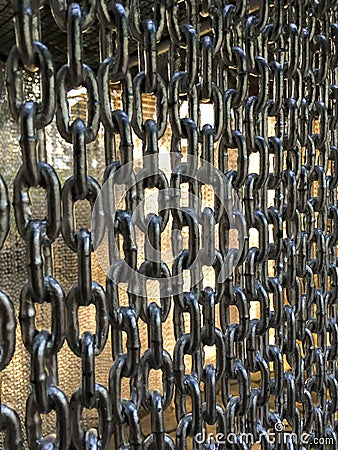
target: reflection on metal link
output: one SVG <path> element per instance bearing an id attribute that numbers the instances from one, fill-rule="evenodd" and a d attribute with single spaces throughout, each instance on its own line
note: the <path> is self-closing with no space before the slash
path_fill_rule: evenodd
<path id="1" fill-rule="evenodd" d="M 86 2 L 13 0 L 15 43 L 8 56 L 6 73 L 9 109 L 18 126 L 22 163 L 13 182 L 16 228 L 27 249 L 27 281 L 21 290 L 19 319 L 22 341 L 31 358 L 31 392 L 26 401 L 25 427 L 14 406 L 0 403 L 0 430 L 4 435 L 5 450 L 97 449 L 136 450 L 253 448 L 253 440 L 245 441 L 245 433 L 261 441 L 262 448 L 319 449 L 318 439 L 329 438 L 329 448 L 338 449 L 338 319 L 337 312 L 338 258 L 338 3 L 333 0 L 264 0 L 259 2 L 220 0 L 114 0 L 90 0 Z M 61 185 L 57 171 L 42 150 L 39 135 L 55 119 L 60 137 L 73 148 L 72 176 Z M 0 290 L 0 372 L 12 361 L 16 340 L 16 318 L 12 300 Z M 77 282 L 65 293 L 53 270 L 53 244 L 62 238 L 77 259 Z M 67 34 L 67 59 L 61 67 L 53 67 L 53 43 L 41 34 L 40 8 L 50 9 L 60 33 Z M 81 370 L 76 391 L 68 398 L 58 380 L 58 355 L 67 343 L 80 362 Z M 89 173 L 87 145 L 97 139 L 102 125 L 104 137 L 97 150 L 104 154 L 105 165 L 100 182 Z M 0 173 L 0 251 L 10 229 L 8 185 Z M 85 32 L 97 30 L 101 62 L 96 68 L 84 46 Z M 86 90 L 86 117 L 74 114 L 68 93 L 81 87 Z M 308 444 L 287 437 L 271 446 L 270 435 L 278 423 L 298 436 L 308 433 Z M 105 386 L 97 382 L 96 369 L 109 342 L 112 360 Z M 80 227 L 75 203 L 89 201 L 93 228 Z M 46 197 L 45 216 L 34 217 L 33 188 L 43 188 Z M 105 281 L 93 276 L 93 253 L 100 259 L 101 246 L 106 245 Z M 37 303 L 51 305 L 50 329 L 39 329 Z M 40 86 L 38 99 L 32 100 L 26 91 L 25 77 L 33 72 Z M 83 328 L 78 316 L 80 307 L 93 319 L 95 330 Z M 86 430 L 83 418 L 86 409 L 97 411 L 94 426 Z M 42 417 L 55 411 L 55 428 L 45 433 Z M 175 344 L 170 350 L 163 330 L 170 322 Z M 213 428 L 214 436 L 201 443 L 195 437 Z M 157 298 L 148 286 L 148 282 L 159 285 Z M 141 141 L 141 162 L 136 159 L 136 144 Z M 150 190 L 155 199 L 150 212 L 147 203 Z M 147 107 L 150 97 L 154 107 L 151 116 Z M 217 435 L 233 440 L 217 443 Z M 151 420 L 148 427 L 142 419 L 147 414 Z M 168 261 L 166 250 L 170 243 L 172 252 Z"/>

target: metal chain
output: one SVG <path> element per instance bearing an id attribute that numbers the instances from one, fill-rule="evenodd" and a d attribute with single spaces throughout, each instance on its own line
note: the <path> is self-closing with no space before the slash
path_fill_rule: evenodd
<path id="1" fill-rule="evenodd" d="M 42 41 L 39 2 L 17 0 L 13 3 L 16 40 L 7 60 L 7 83 L 10 111 L 19 127 L 22 164 L 14 180 L 14 207 L 17 230 L 27 245 L 27 283 L 21 290 L 19 319 L 23 342 L 31 357 L 31 394 L 27 400 L 25 427 L 28 449 L 202 449 L 251 448 L 257 440 L 265 448 L 338 448 L 337 297 L 338 187 L 338 8 L 334 0 L 268 0 L 253 8 L 250 1 L 206 0 L 158 0 L 148 6 L 141 0 L 112 1 L 92 0 L 80 4 L 52 0 L 48 3 L 60 33 L 67 34 L 67 62 L 55 71 L 51 54 Z M 55 114 L 59 135 L 73 147 L 73 175 L 60 187 L 59 175 L 46 158 L 43 135 Z M 65 294 L 53 271 L 53 244 L 61 232 L 65 243 L 78 257 L 77 283 Z M 0 290 L 0 372 L 10 362 L 14 351 L 16 320 L 12 301 Z M 66 343 L 81 362 L 82 376 L 71 398 L 67 398 L 58 382 L 57 356 Z M 1 430 L 6 433 L 5 448 L 11 450 L 24 448 L 19 417 L 14 410 L 0 402 Z M 98 138 L 100 123 L 104 129 L 103 150 L 106 164 L 101 184 L 88 173 L 87 145 Z M 93 254 L 107 236 L 108 245 L 106 287 L 92 278 Z M 84 33 L 90 29 L 98 29 L 101 61 L 98 68 L 91 68 L 90 56 L 84 52 Z M 0 176 L 0 249 L 9 230 L 9 203 L 6 184 Z M 71 89 L 86 88 L 87 118 L 73 117 L 68 98 Z M 97 359 L 110 341 L 113 361 L 105 386 L 96 382 Z M 38 186 L 46 191 L 46 216 L 34 218 L 30 190 Z M 51 330 L 35 328 L 36 303 L 51 303 Z M 92 230 L 77 226 L 76 202 L 87 200 L 91 206 Z M 94 305 L 96 330 L 80 330 L 78 308 Z M 24 75 L 35 72 L 40 84 L 40 99 L 30 100 L 25 91 Z M 47 436 L 42 435 L 42 415 L 56 412 L 56 428 Z M 96 428 L 84 429 L 83 409 L 98 410 Z M 173 351 L 166 347 L 163 329 L 172 321 L 175 343 Z M 153 212 L 144 211 L 149 190 L 158 192 Z M 159 300 L 151 302 L 147 281 L 159 283 Z M 141 141 L 143 166 L 138 170 L 134 145 Z M 154 102 L 154 114 L 148 118 L 145 98 Z M 171 236 L 171 263 L 167 261 L 168 229 Z M 122 300 L 121 284 L 127 284 L 127 302 Z M 163 149 L 164 136 L 170 136 L 170 149 Z M 119 91 L 120 105 L 112 98 L 112 89 Z M 121 386 L 127 380 L 131 390 L 126 396 Z M 162 154 L 169 156 L 169 170 L 164 167 Z M 146 431 L 143 416 L 150 416 L 150 429 Z M 153 370 L 158 374 L 156 386 L 150 381 Z M 142 340 L 140 328 L 147 328 L 147 338 Z M 125 192 L 119 203 L 115 192 Z M 171 414 L 173 427 L 166 425 Z"/>

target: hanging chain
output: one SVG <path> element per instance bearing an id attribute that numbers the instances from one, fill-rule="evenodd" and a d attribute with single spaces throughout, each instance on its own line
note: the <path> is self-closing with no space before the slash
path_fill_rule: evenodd
<path id="1" fill-rule="evenodd" d="M 7 84 L 10 112 L 18 125 L 22 162 L 14 181 L 14 208 L 17 230 L 27 246 L 27 281 L 21 292 L 19 319 L 23 343 L 31 358 L 31 393 L 27 399 L 25 428 L 22 432 L 18 414 L 0 401 L 1 431 L 5 431 L 5 449 L 22 449 L 26 438 L 28 449 L 223 449 L 234 447 L 245 450 L 260 441 L 262 448 L 338 448 L 338 395 L 337 349 L 338 139 L 338 8 L 334 0 L 263 0 L 256 9 L 250 1 L 206 0 L 157 0 L 147 6 L 142 0 L 113 1 L 91 0 L 80 4 L 50 0 L 49 6 L 60 34 L 67 35 L 67 60 L 61 68 L 54 68 L 52 56 L 41 35 L 40 2 L 17 0 L 13 2 L 16 41 L 7 60 Z M 58 175 L 46 156 L 46 128 L 55 117 L 60 136 L 73 147 L 72 176 L 61 185 Z M 14 352 L 16 323 L 13 302 L 0 290 L 0 372 L 9 364 Z M 53 271 L 53 244 L 60 235 L 77 258 L 77 281 L 65 294 Z M 81 363 L 82 373 L 77 389 L 68 399 L 58 381 L 58 354 L 66 343 Z M 104 152 L 105 166 L 100 183 L 89 172 L 87 145 L 98 139 L 100 124 L 104 135 L 99 151 Z M 6 183 L 0 176 L 0 249 L 9 231 L 9 203 Z M 106 281 L 96 280 L 92 273 L 93 255 L 103 242 L 108 242 Z M 97 358 L 111 342 L 112 362 L 105 386 L 96 381 Z M 99 35 L 100 66 L 94 68 L 84 45 L 86 31 L 95 29 Z M 72 114 L 68 93 L 81 87 L 86 89 L 86 119 Z M 36 304 L 51 304 L 51 330 L 35 328 Z M 46 191 L 45 217 L 34 217 L 30 190 L 39 187 Z M 80 228 L 75 205 L 85 199 L 91 206 L 92 228 Z M 91 307 L 95 307 L 96 332 L 79 327 L 79 309 Z M 32 73 L 40 85 L 40 98 L 31 99 L 26 91 L 25 76 Z M 43 415 L 56 411 L 55 429 L 46 437 L 42 432 Z M 83 419 L 84 409 L 97 410 L 97 422 L 87 431 Z M 171 321 L 175 345 L 169 349 L 164 331 Z M 155 302 L 147 286 L 149 281 L 159 284 L 159 298 Z M 150 191 L 156 192 L 156 201 L 150 214 L 145 206 Z M 136 143 L 141 142 L 141 163 L 136 158 Z M 150 98 L 154 108 L 151 119 L 146 109 Z M 121 284 L 126 285 L 126 302 L 121 293 Z M 148 431 L 142 417 L 151 417 Z M 167 257 L 167 245 L 171 245 L 171 259 Z M 150 374 L 157 373 L 155 387 Z M 130 392 L 122 391 L 127 380 Z"/>

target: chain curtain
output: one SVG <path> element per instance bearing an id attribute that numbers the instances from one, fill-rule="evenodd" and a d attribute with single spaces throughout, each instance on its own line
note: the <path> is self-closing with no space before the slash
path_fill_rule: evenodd
<path id="1" fill-rule="evenodd" d="M 26 253 L 25 280 L 8 285 L 9 273 L 1 272 L 0 299 L 0 371 L 18 370 L 14 352 L 23 343 L 29 359 L 29 389 L 6 397 L 6 384 L 0 399 L 2 446 L 5 450 L 128 449 L 252 449 L 256 441 L 264 449 L 338 449 L 338 415 L 337 326 L 338 160 L 338 3 L 334 0 L 268 0 L 260 2 L 218 0 L 92 1 L 81 2 L 13 0 L 13 24 L 16 41 L 7 58 L 6 79 L 9 110 L 17 126 L 17 141 L 20 147 L 20 167 L 10 179 L 0 175 L 0 247 L 5 252 L 8 232 L 17 233 Z M 49 8 L 61 35 L 66 35 L 67 57 L 62 67 L 54 66 L 55 41 L 41 30 L 41 8 Z M 87 30 L 97 30 L 100 67 L 94 67 L 86 43 Z M 62 177 L 60 166 L 67 148 L 71 148 L 70 177 Z M 60 263 L 65 269 L 62 276 L 55 270 L 60 240 L 68 249 Z M 46 137 L 51 126 L 57 127 L 55 141 L 48 150 Z M 70 98 L 80 91 L 83 108 L 76 109 Z M 36 215 L 37 190 L 45 195 Z M 97 173 L 92 171 L 95 157 L 103 161 Z M 39 317 L 47 305 L 48 327 Z M 27 76 L 32 78 L 36 93 L 32 95 Z M 75 387 L 69 394 L 66 385 L 70 379 Z M 76 277 L 69 287 L 67 271 Z M 83 200 L 90 205 L 79 214 Z M 16 221 L 9 220 L 12 206 Z"/>

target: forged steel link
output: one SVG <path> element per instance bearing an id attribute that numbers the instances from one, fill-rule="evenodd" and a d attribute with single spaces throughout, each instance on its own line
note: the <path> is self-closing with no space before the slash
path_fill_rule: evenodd
<path id="1" fill-rule="evenodd" d="M 7 86 L 10 111 L 18 125 L 22 164 L 15 177 L 13 204 L 17 229 L 27 248 L 27 282 L 21 289 L 19 318 L 22 340 L 31 360 L 31 393 L 27 399 L 24 431 L 14 405 L 0 404 L 0 430 L 5 433 L 5 450 L 172 449 L 252 449 L 257 441 L 262 448 L 315 449 L 338 449 L 338 290 L 338 201 L 338 3 L 333 0 L 269 0 L 258 2 L 222 0 L 113 0 L 92 0 L 85 2 L 14 0 L 13 9 L 16 40 L 7 60 Z M 61 186 L 57 171 L 47 159 L 42 136 L 53 119 L 61 136 L 73 149 L 72 176 Z M 10 363 L 14 351 L 16 321 L 13 302 L 0 290 L 0 372 Z M 65 293 L 53 270 L 53 244 L 60 235 L 77 258 L 77 282 Z M 58 354 L 67 344 L 83 368 L 77 390 L 68 398 L 58 380 Z M 41 34 L 40 9 L 49 7 L 60 33 L 67 35 L 67 59 L 62 67 L 53 67 L 53 42 Z M 89 172 L 87 145 L 98 138 L 101 125 L 104 137 L 100 145 L 106 166 L 99 182 Z M 0 249 L 9 231 L 9 203 L 7 185 L 0 175 Z M 98 30 L 100 65 L 94 68 L 83 42 L 87 30 Z M 107 242 L 105 285 L 93 275 L 94 253 L 103 242 Z M 95 376 L 98 358 L 110 343 L 112 363 L 104 386 Z M 86 90 L 86 117 L 74 116 L 69 99 L 69 92 L 81 88 Z M 36 328 L 37 304 L 51 304 L 51 329 Z M 31 190 L 38 187 L 46 192 L 45 216 L 35 217 Z M 77 202 L 89 201 L 92 227 L 80 227 L 76 211 Z M 40 98 L 32 101 L 25 90 L 25 75 L 34 73 L 40 85 Z M 95 315 L 96 330 L 84 329 L 79 322 L 80 307 Z M 43 434 L 43 417 L 55 411 L 55 429 Z M 96 423 L 87 430 L 82 416 L 87 409 L 97 411 Z M 167 346 L 164 329 L 171 322 L 175 343 L 173 349 Z M 157 195 L 151 211 L 145 207 L 150 192 Z M 158 299 L 148 286 L 148 281 L 159 286 Z M 150 98 L 155 108 L 149 116 L 146 103 Z M 141 163 L 135 155 L 140 141 Z"/>

